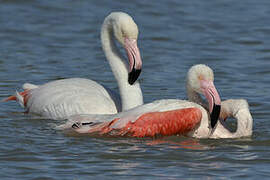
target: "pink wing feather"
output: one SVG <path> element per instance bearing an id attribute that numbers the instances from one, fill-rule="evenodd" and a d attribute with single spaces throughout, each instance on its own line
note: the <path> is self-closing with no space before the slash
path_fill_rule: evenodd
<path id="1" fill-rule="evenodd" d="M 73 124 L 72 127 L 76 132 L 81 133 L 93 133 L 103 135 L 121 136 L 142 137 L 153 137 L 157 135 L 162 135 L 167 136 L 179 134 L 185 134 L 195 128 L 201 120 L 202 116 L 200 109 L 196 108 L 187 108 L 183 109 L 179 109 L 161 112 L 149 112 L 145 113 L 138 117 L 135 121 L 130 118 L 130 121 L 127 121 L 128 115 L 123 117 L 118 117 L 114 115 L 109 116 L 98 115 L 92 116 L 93 120 L 99 119 L 99 122 L 94 123 L 86 122 L 82 122 L 78 124 L 80 125 Z M 106 122 L 100 122 L 103 116 Z M 76 122 L 76 120 L 72 122 Z M 123 121 L 123 123 L 120 122 Z"/>

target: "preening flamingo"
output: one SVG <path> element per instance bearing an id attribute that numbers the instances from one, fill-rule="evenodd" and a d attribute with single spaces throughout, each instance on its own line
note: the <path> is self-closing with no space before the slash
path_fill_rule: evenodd
<path id="1" fill-rule="evenodd" d="M 57 128 L 75 131 L 79 133 L 107 134 L 108 135 L 140 137 L 160 135 L 168 135 L 183 134 L 191 137 L 200 138 L 234 138 L 252 135 L 252 129 L 253 121 L 249 109 L 247 101 L 242 99 L 233 100 L 232 99 L 220 102 L 220 98 L 213 82 L 214 78 L 213 72 L 208 66 L 200 64 L 191 67 L 188 73 L 186 84 L 189 101 L 173 99 L 159 100 L 130 109 L 130 110 L 113 115 L 75 115 L 69 118 L 66 124 L 61 125 Z M 228 117 L 233 117 L 237 119 L 238 126 L 236 132 L 230 132 L 226 126 L 224 120 Z M 203 94 L 206 98 L 208 102 L 208 107 L 203 101 L 200 94 Z M 220 103 L 221 105 L 221 115 L 220 112 Z M 218 121 L 219 116 L 220 114 L 220 120 Z"/>
<path id="2" fill-rule="evenodd" d="M 17 93 L 4 101 L 17 100 L 22 106 L 26 108 L 27 112 L 38 114 L 42 116 L 54 119 L 62 119 L 69 116 L 77 114 L 112 114 L 132 108 L 137 106 L 143 104 L 143 97 L 139 83 L 136 81 L 140 74 L 142 65 L 140 53 L 137 46 L 138 30 L 137 26 L 132 17 L 125 13 L 121 12 L 113 12 L 105 18 L 101 30 L 101 37 L 102 47 L 106 57 L 109 62 L 113 73 L 117 81 L 120 94 L 120 96 L 116 93 L 92 80 L 79 78 L 75 78 L 53 81 L 39 86 L 27 83 L 23 85 L 24 92 Z M 127 54 L 129 65 L 126 64 L 124 59 L 117 48 L 114 39 L 116 39 L 124 48 Z"/>

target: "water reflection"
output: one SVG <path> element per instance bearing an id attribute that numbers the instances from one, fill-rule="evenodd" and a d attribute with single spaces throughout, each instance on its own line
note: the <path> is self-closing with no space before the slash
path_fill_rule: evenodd
<path id="1" fill-rule="evenodd" d="M 163 138 L 150 140 L 145 143 L 148 145 L 153 146 L 160 145 L 165 144 L 163 145 L 168 145 L 168 148 L 178 149 L 179 148 L 194 150 L 205 150 L 210 148 L 209 146 L 201 144 L 199 140 L 195 139 L 188 139 L 178 138 L 181 140 L 174 141 L 165 137 Z"/>

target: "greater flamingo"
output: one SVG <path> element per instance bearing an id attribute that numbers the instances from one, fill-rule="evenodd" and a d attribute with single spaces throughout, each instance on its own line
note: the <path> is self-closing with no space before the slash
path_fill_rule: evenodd
<path id="1" fill-rule="evenodd" d="M 117 81 L 120 93 L 120 96 L 116 93 L 92 80 L 79 78 L 75 78 L 53 81 L 39 86 L 27 83 L 23 85 L 24 92 L 17 93 L 3 101 L 16 100 L 24 107 L 25 107 L 27 112 L 38 114 L 44 117 L 55 119 L 62 119 L 69 116 L 77 114 L 112 114 L 132 108 L 137 106 L 143 104 L 143 97 L 139 83 L 136 81 L 140 74 L 142 65 L 140 53 L 137 46 L 138 30 L 137 26 L 132 17 L 125 13 L 121 12 L 113 12 L 105 18 L 101 30 L 101 37 L 102 47 L 106 57 L 109 62 L 113 73 Z M 125 64 L 125 60 L 116 47 L 114 39 L 116 39 L 124 48 L 127 54 L 129 65 Z"/>
<path id="2" fill-rule="evenodd" d="M 186 87 L 187 85 L 187 93 L 190 101 L 180 100 L 175 99 L 159 100 L 130 109 L 130 110 L 113 115 L 76 115 L 69 118 L 66 124 L 60 126 L 57 128 L 75 131 L 79 133 L 93 133 L 124 136 L 125 135 L 136 137 L 154 136 L 159 134 L 164 135 L 184 134 L 191 137 L 200 138 L 235 138 L 247 136 L 251 136 L 252 134 L 253 119 L 250 113 L 247 101 L 243 99 L 232 99 L 220 102 L 220 98 L 213 83 L 214 79 L 213 71 L 206 65 L 199 64 L 191 67 L 188 73 Z M 230 132 L 226 126 L 224 120 L 228 117 L 233 117 L 237 119 L 238 126 L 236 132 Z M 208 102 L 208 108 L 205 104 L 199 94 L 204 94 Z M 221 115 L 220 112 L 220 103 L 221 105 Z M 218 121 L 219 116 L 220 114 L 220 120 Z"/>

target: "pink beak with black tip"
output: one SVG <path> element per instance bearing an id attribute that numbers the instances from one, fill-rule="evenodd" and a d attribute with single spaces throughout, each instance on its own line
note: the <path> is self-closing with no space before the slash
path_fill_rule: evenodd
<path id="1" fill-rule="evenodd" d="M 128 81 L 130 85 L 134 84 L 135 82 L 138 78 L 141 72 L 142 64 L 141 55 L 140 57 L 140 52 L 137 46 L 137 41 L 138 40 L 134 39 L 125 38 L 124 42 L 124 46 L 128 57 L 129 64 L 129 68 L 128 73 L 129 71 L 128 77 Z"/>
<path id="2" fill-rule="evenodd" d="M 213 82 L 211 81 L 204 80 L 200 80 L 200 85 L 207 100 L 209 104 L 209 109 L 211 121 L 211 127 L 214 128 L 217 123 L 220 114 L 221 106 L 221 100 L 219 95 L 215 87 Z"/>

